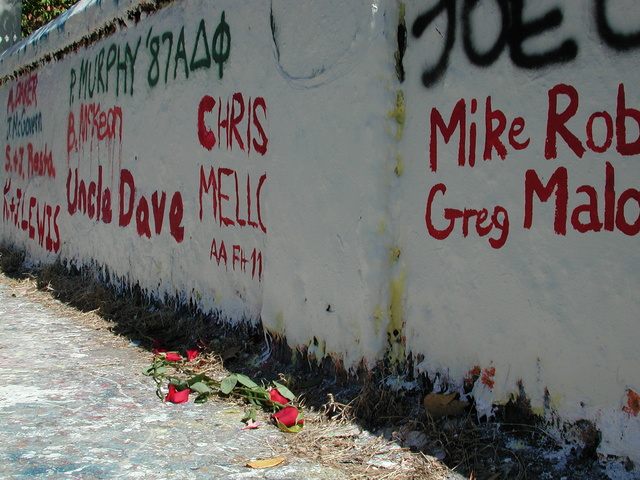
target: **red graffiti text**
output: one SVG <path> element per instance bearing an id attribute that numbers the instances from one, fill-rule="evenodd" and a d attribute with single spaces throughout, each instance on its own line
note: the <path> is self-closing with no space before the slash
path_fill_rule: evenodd
<path id="1" fill-rule="evenodd" d="M 67 140 L 67 154 L 78 151 L 88 145 L 89 151 L 93 151 L 98 146 L 100 142 L 107 140 L 114 140 L 121 141 L 123 128 L 122 109 L 116 105 L 107 110 L 103 110 L 99 102 L 90 104 L 80 104 L 78 117 L 70 110 L 68 117 Z"/>
<path id="2" fill-rule="evenodd" d="M 168 206 L 166 192 L 156 190 L 151 194 L 150 201 L 136 189 L 134 177 L 129 170 L 125 169 L 120 171 L 119 194 L 119 226 L 126 227 L 131 224 L 135 216 L 135 225 L 139 236 L 150 238 L 154 235 L 162 235 L 165 217 L 168 217 L 169 225 L 169 232 L 178 244 L 184 240 L 184 228 L 182 224 L 184 212 L 182 194 L 178 191 L 174 192 Z"/>
<path id="3" fill-rule="evenodd" d="M 79 178 L 78 169 L 69 169 L 66 184 L 67 208 L 70 215 L 74 215 L 78 212 L 86 216 L 90 219 L 108 224 L 112 221 L 111 193 L 109 188 L 103 186 L 103 168 L 101 164 L 98 168 L 98 176 L 97 180 L 86 181 Z"/>
<path id="4" fill-rule="evenodd" d="M 215 147 L 230 150 L 236 148 L 249 154 L 252 150 L 264 156 L 267 151 L 268 140 L 263 123 L 267 120 L 267 107 L 264 98 L 260 97 L 246 99 L 242 93 L 234 93 L 232 97 L 225 100 L 219 97 L 216 99 L 206 94 L 201 100 L 198 109 L 197 116 L 198 138 L 201 145 L 207 150 L 211 150 Z"/>
<path id="5" fill-rule="evenodd" d="M 441 134 L 445 143 L 448 143 L 457 132 L 458 144 L 458 166 L 464 166 L 475 167 L 478 146 L 477 123 L 472 117 L 477 111 L 477 99 L 471 99 L 469 113 L 467 113 L 467 104 L 465 99 L 461 99 L 456 103 L 447 124 L 438 109 L 432 108 L 430 118 L 431 122 L 430 134 L 429 157 L 430 168 L 432 172 L 437 172 L 438 150 L 438 139 Z M 493 107 L 492 102 L 492 97 L 488 96 L 485 101 L 484 116 L 484 147 L 482 152 L 483 160 L 492 160 L 494 150 L 503 161 L 506 157 L 508 152 L 508 146 L 515 150 L 522 150 L 528 147 L 530 143 L 530 138 L 524 136 L 525 120 L 519 116 L 509 120 L 501 110 Z M 467 146 L 469 151 L 467 157 Z M 467 143 L 467 134 L 469 139 Z"/>
<path id="6" fill-rule="evenodd" d="M 509 217 L 506 209 L 500 206 L 494 207 L 491 217 L 487 208 L 466 208 L 462 209 L 446 208 L 442 209 L 443 214 L 438 217 L 446 219 L 447 223 L 442 228 L 438 228 L 433 220 L 439 216 L 435 215 L 434 205 L 436 194 L 446 195 L 447 187 L 441 183 L 431 188 L 426 205 L 425 221 L 428 232 L 434 239 L 443 240 L 449 237 L 458 223 L 463 237 L 468 237 L 470 224 L 474 226 L 478 237 L 484 237 L 490 234 L 495 226 L 500 235 L 496 238 L 489 238 L 488 241 L 492 248 L 498 249 L 505 245 L 509 232 Z"/>
<path id="7" fill-rule="evenodd" d="M 7 106 L 7 114 L 12 114 L 17 108 L 25 108 L 33 106 L 37 106 L 37 94 L 38 76 L 35 72 L 24 80 L 19 81 L 10 88 Z"/>
<path id="8" fill-rule="evenodd" d="M 59 252 L 61 244 L 58 217 L 61 209 L 59 205 L 51 205 L 46 202 L 39 201 L 36 197 L 26 195 L 21 188 L 12 189 L 12 179 L 7 179 L 4 187 L 3 220 L 5 224 L 12 225 L 17 229 L 28 233 L 29 238 L 37 241 L 40 246 L 51 252 Z"/>
<path id="9" fill-rule="evenodd" d="M 263 256 L 261 251 L 256 248 L 248 250 L 239 245 L 233 244 L 228 250 L 224 241 L 214 238 L 210 250 L 210 260 L 215 260 L 218 266 L 224 266 L 228 272 L 230 267 L 233 271 L 239 271 L 245 273 L 250 273 L 252 279 L 257 277 L 260 281 L 263 273 Z"/>
<path id="10" fill-rule="evenodd" d="M 5 172 L 9 173 L 13 173 L 24 179 L 39 176 L 43 176 L 55 178 L 56 174 L 55 166 L 53 160 L 53 152 L 49 150 L 47 143 L 42 150 L 37 150 L 30 141 L 26 147 L 22 146 L 12 148 L 11 145 L 7 145 L 5 151 Z"/>
<path id="11" fill-rule="evenodd" d="M 632 121 L 637 132 L 640 128 L 640 111 L 636 109 L 627 107 L 624 83 L 618 86 L 618 89 L 614 116 L 605 110 L 592 113 L 589 117 L 583 130 L 584 134 L 570 130 L 567 124 L 578 111 L 579 105 L 579 96 L 577 91 L 572 85 L 558 84 L 548 92 L 549 104 L 545 145 L 545 159 L 553 159 L 557 158 L 557 148 L 558 138 L 562 139 L 570 149 L 578 158 L 582 158 L 587 149 L 597 153 L 604 153 L 611 147 L 615 133 L 615 147 L 617 152 L 625 157 L 640 154 L 640 135 L 631 141 L 627 138 L 627 123 Z M 565 108 L 559 113 L 558 104 L 566 104 Z M 586 140 L 581 140 L 579 136 L 586 137 Z"/>
<path id="12" fill-rule="evenodd" d="M 538 176 L 535 170 L 527 170 L 525 178 L 525 207 L 524 228 L 530 229 L 533 223 L 535 195 L 542 203 L 548 202 L 555 194 L 554 203 L 554 232 L 559 235 L 566 235 L 569 220 L 574 230 L 582 233 L 587 232 L 612 231 L 616 229 L 629 236 L 637 235 L 640 231 L 640 189 L 630 188 L 618 194 L 615 188 L 615 169 L 611 163 L 606 162 L 605 169 L 605 178 L 600 193 L 595 187 L 588 185 L 577 186 L 575 194 L 586 195 L 586 202 L 574 208 L 569 218 L 569 186 L 568 173 L 566 167 L 558 167 L 545 185 Z"/>
<path id="13" fill-rule="evenodd" d="M 266 173 L 260 176 L 258 180 L 252 179 L 250 175 L 246 173 L 246 181 L 237 171 L 227 168 L 220 168 L 210 167 L 208 175 L 202 165 L 200 169 L 199 194 L 199 217 L 202 222 L 204 215 L 204 197 L 208 194 L 211 199 L 211 214 L 220 226 L 231 226 L 259 228 L 266 234 L 267 230 L 263 222 L 261 206 L 261 194 L 266 178 Z"/>

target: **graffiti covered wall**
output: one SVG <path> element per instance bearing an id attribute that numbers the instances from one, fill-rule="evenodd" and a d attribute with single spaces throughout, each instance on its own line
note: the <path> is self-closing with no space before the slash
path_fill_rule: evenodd
<path id="1" fill-rule="evenodd" d="M 148 1 L 84 0 L 59 19 L 0 57 L 3 81 L 0 96 L 4 111 L 1 238 L 24 246 L 34 260 L 50 262 L 59 257 L 78 265 L 95 265 L 116 282 L 139 285 L 152 295 L 189 301 L 232 322 L 256 322 L 315 359 L 331 355 L 348 368 L 413 357 L 416 370 L 456 387 L 470 380 L 480 415 L 492 416 L 493 405 L 524 391 L 537 413 L 557 422 L 592 420 L 602 432 L 600 451 L 640 460 L 640 377 L 637 372 L 639 191 L 640 117 L 640 15 L 627 14 L 640 8 L 631 0 L 526 1 L 522 0 L 355 1 L 175 2 L 156 10 Z"/>
<path id="2" fill-rule="evenodd" d="M 514 391 L 525 390 L 535 411 L 548 417 L 572 421 L 583 418 L 594 420 L 603 431 L 602 452 L 615 451 L 637 457 L 640 434 L 638 408 L 640 382 L 637 347 L 640 257 L 638 253 L 640 154 L 640 91 L 637 80 L 640 61 L 640 11 L 637 3 L 620 1 L 447 1 L 406 3 L 406 18 L 408 37 L 405 59 L 406 79 L 402 86 L 408 107 L 402 149 L 406 173 L 400 178 L 402 245 L 407 349 L 425 356 L 420 368 L 430 372 L 445 371 L 452 377 L 476 379 L 473 393 L 480 410 L 491 416 L 494 401 L 506 402 Z"/>
<path id="3" fill-rule="evenodd" d="M 6 78 L 2 97 L 6 107 L 5 136 L 3 236 L 24 244 L 35 257 L 50 260 L 58 256 L 79 264 L 96 263 L 113 277 L 137 284 L 156 296 L 175 295 L 208 311 L 216 309 L 231 319 L 259 320 L 269 278 L 290 277 L 292 271 L 318 270 L 339 258 L 332 245 L 316 240 L 313 252 L 304 246 L 309 239 L 327 235 L 326 216 L 345 216 L 331 227 L 333 237 L 353 235 L 349 225 L 355 215 L 342 207 L 360 201 L 363 218 L 380 206 L 364 200 L 366 192 L 373 192 L 385 142 L 385 116 L 380 114 L 382 100 L 371 96 L 386 80 L 355 72 L 384 71 L 384 51 L 374 45 L 386 45 L 379 16 L 367 3 L 331 6 L 342 18 L 326 18 L 326 7 L 305 13 L 320 22 L 315 33 L 300 24 L 301 11 L 279 4 L 181 2 L 158 11 L 145 19 L 144 2 L 82 2 L 68 15 L 4 57 L 5 68 L 26 71 L 15 79 Z M 300 41 L 312 42 L 325 26 L 333 30 L 318 57 L 298 52 Z M 312 279 L 304 286 L 308 303 L 324 302 L 325 291 Z M 113 18 L 102 30 L 92 25 L 82 37 L 83 18 Z M 354 132 L 350 127 L 357 118 L 364 118 L 369 127 Z M 345 247 L 344 257 L 360 255 L 356 244 Z M 77 43 L 69 48 L 64 41 L 69 32 L 74 32 Z M 355 160 L 364 153 L 371 161 L 366 167 Z M 31 62 L 54 56 L 35 69 Z M 306 241 L 299 243 L 290 236 L 291 230 Z M 102 38 L 85 40 L 95 29 Z M 355 281 L 361 289 L 365 282 L 354 277 L 344 281 Z"/>

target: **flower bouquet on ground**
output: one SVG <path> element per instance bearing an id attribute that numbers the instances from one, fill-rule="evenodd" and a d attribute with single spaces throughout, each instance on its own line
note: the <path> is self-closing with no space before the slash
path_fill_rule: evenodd
<path id="1" fill-rule="evenodd" d="M 270 417 L 273 423 L 283 431 L 292 433 L 301 431 L 304 424 L 301 412 L 293 403 L 296 397 L 286 386 L 278 382 L 272 382 L 269 386 L 260 385 L 247 376 L 239 373 L 232 373 L 221 380 L 216 380 L 203 373 L 196 373 L 190 369 L 189 363 L 198 356 L 192 351 L 188 351 L 185 358 L 177 352 L 171 352 L 156 348 L 152 365 L 145 370 L 144 374 L 153 378 L 157 386 L 157 395 L 166 402 L 177 403 L 185 403 L 189 401 L 191 394 L 195 395 L 194 403 L 205 403 L 211 395 L 228 396 L 233 396 L 244 399 L 252 405 L 251 411 L 244 419 L 248 424 L 250 428 L 256 428 L 256 407 L 271 413 Z M 163 389 L 164 383 L 168 384 L 168 391 L 165 395 Z"/>

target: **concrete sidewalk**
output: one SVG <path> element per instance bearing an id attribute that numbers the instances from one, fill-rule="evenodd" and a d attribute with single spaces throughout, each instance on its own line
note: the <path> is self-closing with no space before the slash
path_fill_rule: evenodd
<path id="1" fill-rule="evenodd" d="M 109 333 L 86 327 L 20 295 L 13 296 L 6 279 L 0 276 L 0 473 L 3 478 L 92 479 L 115 478 L 156 479 L 172 478 L 189 479 L 323 479 L 344 478 L 344 473 L 294 458 L 272 469 L 257 470 L 246 467 L 247 462 L 276 456 L 270 446 L 286 443 L 285 434 L 270 426 L 254 430 L 241 430 L 242 410 L 222 403 L 209 402 L 199 405 L 192 402 L 178 405 L 162 402 L 156 397 L 154 381 L 140 372 L 151 363 L 151 354 Z"/>

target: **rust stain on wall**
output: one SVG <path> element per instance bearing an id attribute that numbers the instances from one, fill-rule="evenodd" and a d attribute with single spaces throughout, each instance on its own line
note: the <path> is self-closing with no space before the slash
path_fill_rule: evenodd
<path id="1" fill-rule="evenodd" d="M 633 416 L 637 417 L 640 412 L 640 397 L 637 393 L 630 389 L 627 389 L 627 405 L 623 407 L 623 411 L 626 412 L 629 417 Z"/>
<path id="2" fill-rule="evenodd" d="M 496 371 L 494 366 L 489 368 L 485 369 L 482 375 L 481 382 L 485 385 L 492 389 L 494 388 L 495 383 L 494 379 Z"/>

